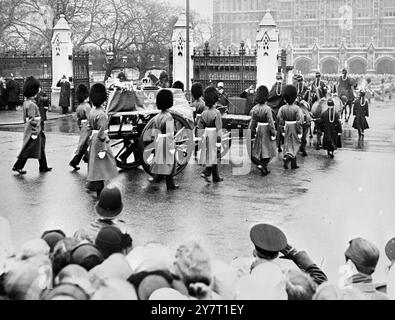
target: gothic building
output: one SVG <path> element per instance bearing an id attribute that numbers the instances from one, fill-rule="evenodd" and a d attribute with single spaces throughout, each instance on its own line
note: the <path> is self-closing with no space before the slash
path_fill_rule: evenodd
<path id="1" fill-rule="evenodd" d="M 325 73 L 337 73 L 342 67 L 346 66 L 356 73 L 374 72 L 381 73 L 395 73 L 395 0 L 229 0 L 214 0 L 213 14 L 214 32 L 219 46 L 227 47 L 232 44 L 238 45 L 242 39 L 249 45 L 254 46 L 258 24 L 269 8 L 280 29 L 280 44 L 282 48 L 287 48 L 292 55 L 292 61 L 296 69 L 300 70 L 304 73 L 319 69 Z"/>

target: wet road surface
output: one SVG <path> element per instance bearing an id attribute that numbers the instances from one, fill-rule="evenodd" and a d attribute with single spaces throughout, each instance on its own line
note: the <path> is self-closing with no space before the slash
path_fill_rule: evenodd
<path id="1" fill-rule="evenodd" d="M 384 252 L 385 243 L 395 235 L 395 104 L 387 103 L 371 106 L 370 128 L 363 143 L 359 142 L 357 132 L 351 128 L 352 121 L 344 126 L 343 142 L 344 148 L 337 152 L 334 160 L 327 159 L 324 151 L 314 151 L 313 140 L 308 151 L 310 156 L 306 158 L 299 158 L 300 169 L 296 171 L 284 171 L 280 156 L 270 164 L 272 174 L 263 179 L 253 165 L 250 174 L 237 176 L 232 174 L 232 166 L 222 165 L 220 171 L 226 181 L 218 185 L 208 185 L 198 176 L 202 168 L 193 161 L 175 180 L 182 188 L 174 192 L 167 192 L 164 184 L 152 185 L 147 180 L 148 176 L 141 168 L 121 173 L 117 181 L 123 190 L 125 204 L 122 219 L 126 221 L 132 230 L 135 246 L 150 241 L 164 242 L 174 249 L 183 241 L 192 238 L 197 238 L 210 249 L 212 255 L 228 261 L 238 256 L 250 256 L 253 250 L 249 237 L 249 230 L 255 224 L 261 222 L 275 224 L 284 230 L 290 243 L 300 249 L 305 249 L 333 280 L 338 279 L 338 267 L 344 263 L 344 252 L 350 239 L 357 237 L 364 237 L 376 243 L 381 251 L 380 263 L 376 276 L 378 282 L 384 279 L 387 262 Z M 78 228 L 95 219 L 94 206 L 96 202 L 95 194 L 86 191 L 86 165 L 78 173 L 67 167 L 78 142 L 76 119 L 68 118 L 46 122 L 47 140 L 47 158 L 54 171 L 46 174 L 39 174 L 37 160 L 29 160 L 26 169 L 28 173 L 24 176 L 13 175 L 11 169 L 21 145 L 23 126 L 0 126 L 0 173 L 1 179 L 0 214 L 9 219 L 13 229 L 13 239 L 17 248 L 26 240 L 40 236 L 43 231 L 52 228 L 61 228 L 70 236 Z"/>

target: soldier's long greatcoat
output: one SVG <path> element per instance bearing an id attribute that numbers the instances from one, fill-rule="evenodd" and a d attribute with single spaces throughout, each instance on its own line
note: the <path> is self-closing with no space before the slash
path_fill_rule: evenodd
<path id="1" fill-rule="evenodd" d="M 109 143 L 110 141 L 107 130 L 108 118 L 103 108 L 99 107 L 100 108 L 93 108 L 88 117 L 88 130 L 92 131 L 89 144 L 89 153 L 88 174 L 87 181 L 107 181 L 115 178 L 118 174 L 118 172 L 114 156 Z M 102 160 L 99 156 L 99 152 L 105 152 L 105 156 Z"/>
<path id="2" fill-rule="evenodd" d="M 39 108 L 36 104 L 33 99 L 27 99 L 23 105 L 23 119 L 25 123 L 25 128 L 24 132 L 22 148 L 18 158 L 35 159 L 41 159 L 41 151 L 45 145 L 45 136 L 41 129 L 41 120 Z"/>
<path id="3" fill-rule="evenodd" d="M 272 109 L 266 104 L 264 105 L 257 105 L 252 109 L 251 113 L 251 117 L 250 127 L 252 135 L 255 139 L 253 146 L 252 153 L 252 157 L 259 160 L 262 159 L 272 159 L 277 155 L 276 150 L 276 141 L 271 138 L 276 137 L 277 133 L 275 127 Z"/>
<path id="4" fill-rule="evenodd" d="M 281 131 L 284 135 L 284 156 L 287 156 L 291 158 L 295 158 L 296 157 L 301 145 L 301 138 L 299 137 L 303 132 L 302 125 L 303 121 L 303 117 L 301 109 L 297 105 L 293 104 L 294 105 L 286 105 L 280 108 L 278 116 L 278 119 Z"/>
<path id="5" fill-rule="evenodd" d="M 155 153 L 153 164 L 151 170 L 152 173 L 158 175 L 172 175 L 175 169 L 175 155 L 174 132 L 174 119 L 169 111 L 162 111 L 160 114 L 156 115 L 153 121 L 153 133 L 154 137 Z"/>
<path id="6" fill-rule="evenodd" d="M 76 111 L 77 119 L 80 129 L 80 136 L 78 146 L 76 151 L 75 154 L 80 154 L 80 153 L 85 151 L 86 150 L 86 146 L 89 142 L 89 138 L 91 135 L 91 130 L 88 129 L 88 117 L 90 113 L 91 109 L 90 103 L 84 102 L 78 106 Z"/>

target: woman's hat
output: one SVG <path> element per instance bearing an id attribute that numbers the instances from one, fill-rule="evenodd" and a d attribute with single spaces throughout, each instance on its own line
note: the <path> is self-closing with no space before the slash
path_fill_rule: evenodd
<path id="1" fill-rule="evenodd" d="M 57 286 L 51 290 L 47 290 L 47 291 L 43 293 L 40 300 L 89 300 L 89 297 L 87 293 L 79 286 L 75 284 L 67 283 L 62 283 Z"/>
<path id="2" fill-rule="evenodd" d="M 122 195 L 120 190 L 117 186 L 113 185 L 108 185 L 103 188 L 99 200 L 95 208 L 98 215 L 104 218 L 109 219 L 115 218 L 117 216 L 122 212 L 123 208 Z"/>
<path id="3" fill-rule="evenodd" d="M 390 261 L 395 261 L 395 238 L 392 238 L 386 245 L 385 247 L 385 251 L 386 255 Z"/>
<path id="4" fill-rule="evenodd" d="M 66 237 L 65 233 L 61 230 L 48 230 L 43 233 L 41 237 L 48 245 L 50 248 L 51 253 L 58 242 Z"/>
<path id="5" fill-rule="evenodd" d="M 103 256 L 95 245 L 88 243 L 84 243 L 79 245 L 71 251 L 70 256 L 70 264 L 77 264 L 83 267 L 88 271 L 95 267 L 103 262 Z"/>

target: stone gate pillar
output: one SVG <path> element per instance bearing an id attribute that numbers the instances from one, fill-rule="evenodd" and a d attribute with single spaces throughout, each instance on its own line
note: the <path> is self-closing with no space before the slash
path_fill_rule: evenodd
<path id="1" fill-rule="evenodd" d="M 277 60 L 279 49 L 279 30 L 269 10 L 268 9 L 260 24 L 258 34 L 256 39 L 257 45 L 257 86 L 264 85 L 270 89 L 276 81 L 276 74 L 278 70 L 278 58 Z"/>
<path id="2" fill-rule="evenodd" d="M 60 88 L 56 87 L 57 82 L 61 79 L 64 74 L 68 78 L 73 76 L 73 45 L 71 39 L 71 28 L 66 20 L 64 15 L 60 15 L 60 18 L 54 28 L 52 40 L 52 80 L 53 78 L 51 94 L 52 107 L 59 108 L 58 102 L 59 104 Z M 70 97 L 71 104 L 72 102 Z"/>
<path id="3" fill-rule="evenodd" d="M 193 61 L 192 57 L 193 51 L 193 36 L 191 28 L 192 28 L 191 23 L 189 26 L 190 34 L 189 53 L 187 53 L 186 43 L 187 33 L 186 15 L 181 15 L 178 20 L 174 27 L 172 39 L 173 57 L 173 84 L 175 81 L 179 81 L 183 82 L 185 89 L 187 86 L 187 81 L 189 81 L 189 88 L 191 88 L 192 84 L 191 78 L 193 78 Z M 186 79 L 187 73 L 187 69 L 186 54 L 189 58 L 189 71 L 190 79 Z"/>

